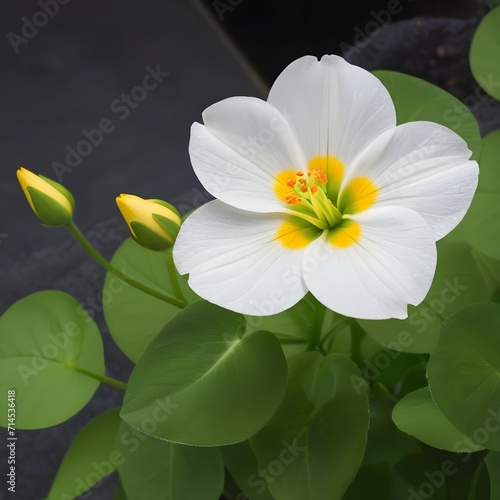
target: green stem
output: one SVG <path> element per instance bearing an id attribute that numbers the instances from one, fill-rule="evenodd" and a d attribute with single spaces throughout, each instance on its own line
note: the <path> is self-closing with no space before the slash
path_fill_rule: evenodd
<path id="1" fill-rule="evenodd" d="M 328 353 L 325 350 L 321 345 L 318 345 L 316 349 L 318 351 L 324 356 L 327 356 Z"/>
<path id="2" fill-rule="evenodd" d="M 167 268 L 175 297 L 185 303 L 187 303 L 182 291 L 176 270 L 173 260 L 173 255 L 169 252 L 165 252 L 164 255 L 166 263 Z"/>
<path id="3" fill-rule="evenodd" d="M 313 327 L 311 338 L 309 345 L 309 350 L 317 350 L 321 352 L 325 355 L 327 355 L 321 345 L 321 336 L 323 324 L 326 312 L 326 307 L 318 302 L 316 310 L 316 315 Z"/>
<path id="4" fill-rule="evenodd" d="M 446 317 L 445 319 L 441 314 L 434 310 L 426 300 L 423 300 L 422 303 L 426 305 L 441 321 L 445 321 Z"/>
<path id="5" fill-rule="evenodd" d="M 116 276 L 123 281 L 140 290 L 152 296 L 164 301 L 181 309 L 187 306 L 186 302 L 164 294 L 130 278 L 110 264 L 92 245 L 85 237 L 76 225 L 72 219 L 66 226 L 65 226 L 68 230 L 82 246 L 86 252 L 108 271 Z"/>
<path id="6" fill-rule="evenodd" d="M 325 345 L 329 337 L 330 337 L 336 333 L 343 327 L 347 324 L 351 322 L 351 319 L 345 319 L 338 324 L 333 327 L 324 337 L 321 341 L 321 346 Z"/>
<path id="7" fill-rule="evenodd" d="M 127 389 L 127 384 L 123 382 L 103 375 L 99 375 L 88 371 L 82 368 L 74 366 L 74 370 L 78 372 L 86 375 L 94 379 L 113 387 L 125 390 Z"/>

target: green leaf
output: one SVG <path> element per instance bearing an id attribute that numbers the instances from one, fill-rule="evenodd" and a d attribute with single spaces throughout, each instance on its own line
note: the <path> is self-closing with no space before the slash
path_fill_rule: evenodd
<path id="1" fill-rule="evenodd" d="M 363 457 L 367 438 L 369 411 L 365 385 L 359 386 L 353 383 L 353 379 L 360 380 L 360 372 L 354 363 L 343 354 L 333 354 L 323 357 L 317 352 L 312 351 L 299 354 L 289 360 L 289 383 L 283 403 L 271 420 L 258 434 L 251 438 L 250 443 L 260 466 L 259 479 L 266 482 L 272 496 L 277 500 L 333 500 L 340 499 L 357 473 Z"/>
<path id="2" fill-rule="evenodd" d="M 490 500 L 500 500 L 500 453 L 496 452 L 490 451 L 484 460 L 486 464 L 490 476 L 491 488 L 491 493 Z"/>
<path id="3" fill-rule="evenodd" d="M 125 396 L 122 418 L 132 426 L 150 435 L 174 442 L 204 446 L 230 444 L 247 439 L 265 425 L 281 403 L 287 383 L 287 369 L 285 357 L 278 341 L 271 333 L 262 331 L 244 335 L 246 325 L 244 317 L 203 301 L 199 301 L 183 310 L 171 321 L 150 344 L 132 373 Z M 167 413 L 168 418 L 154 417 Z"/>
<path id="4" fill-rule="evenodd" d="M 500 7 L 497 7 L 487 14 L 481 21 L 472 40 L 469 56 L 471 70 L 477 82 L 489 95 L 500 101 Z"/>
<path id="5" fill-rule="evenodd" d="M 84 493 L 98 483 L 101 479 L 114 472 L 123 459 L 115 444 L 115 436 L 120 425 L 119 408 L 113 408 L 98 416 L 83 428 L 74 439 L 61 464 L 46 500 L 70 500 Z"/>
<path id="6" fill-rule="evenodd" d="M 492 193 L 477 192 L 474 197 L 473 201 L 469 210 L 464 218 L 457 228 L 446 238 L 450 241 L 457 242 L 465 242 L 488 257 L 496 260 L 500 260 L 500 224 L 498 223 L 500 216 L 500 194 Z"/>
<path id="7" fill-rule="evenodd" d="M 103 296 L 104 313 L 107 325 L 114 340 L 119 347 L 132 361 L 136 362 L 159 330 L 179 312 L 178 308 L 143 292 L 123 282 L 109 272 L 104 283 Z M 175 289 L 172 283 L 171 276 L 178 280 L 182 293 L 190 304 L 199 299 L 190 289 L 186 280 L 178 274 L 171 260 L 171 249 L 164 253 L 151 251 L 141 246 L 130 237 L 119 247 L 112 260 L 111 264 L 122 272 L 156 290 L 175 296 Z"/>
<path id="8" fill-rule="evenodd" d="M 500 260 L 500 227 L 497 220 L 500 215 L 500 131 L 495 131 L 484 138 L 480 161 L 480 171 L 478 187 L 470 208 L 463 220 L 458 226 L 446 239 L 455 242 L 465 242 L 488 259 Z"/>
<path id="9" fill-rule="evenodd" d="M 123 458 L 118 470 L 122 484 L 128 500 L 142 500 L 146 499 L 163 500 L 197 499 L 218 500 L 222 492 L 224 483 L 224 467 L 220 453 L 217 448 L 200 448 L 172 443 L 149 437 L 139 432 L 122 422 L 117 438 L 117 446 Z"/>
<path id="10" fill-rule="evenodd" d="M 480 272 L 490 293 L 492 294 L 490 301 L 495 302 L 499 302 L 493 297 L 494 292 L 498 292 L 500 288 L 500 261 L 486 256 L 477 250 L 473 250 L 473 256 Z"/>
<path id="11" fill-rule="evenodd" d="M 433 400 L 428 387 L 425 387 L 410 393 L 403 397 L 395 406 L 392 415 L 393 420 L 396 426 L 402 431 L 418 439 L 428 445 L 444 450 L 456 452 L 467 437 L 452 424 L 439 409 Z M 478 451 L 485 448 L 472 442 L 470 451 Z"/>
<path id="12" fill-rule="evenodd" d="M 500 129 L 492 132 L 483 138 L 481 155 L 479 163 L 480 165 L 480 172 L 477 192 L 488 193 L 495 193 L 500 194 Z"/>
<path id="13" fill-rule="evenodd" d="M 438 261 L 436 273 L 430 290 L 425 299 L 419 306 L 408 306 L 408 318 L 404 320 L 393 319 L 380 321 L 360 320 L 359 324 L 371 337 L 383 345 L 397 351 L 417 353 L 429 353 L 433 351 L 437 342 L 441 325 L 444 319 L 468 304 L 489 300 L 490 292 L 485 285 L 474 259 L 470 247 L 464 244 L 455 244 L 441 240 L 438 244 Z"/>
<path id="14" fill-rule="evenodd" d="M 252 500 L 274 500 L 270 494 L 265 481 L 258 474 L 259 465 L 248 441 L 245 441 L 234 445 L 226 446 L 220 448 L 221 453 L 225 464 L 233 480 L 244 494 Z"/>
<path id="15" fill-rule="evenodd" d="M 456 427 L 473 441 L 490 449 L 500 450 L 500 304 L 476 304 L 465 308 L 451 317 L 443 324 L 437 347 L 430 357 L 427 370 L 429 383 L 432 395 L 439 408 Z M 467 445 L 463 451 L 469 451 Z"/>
<path id="16" fill-rule="evenodd" d="M 92 397 L 100 382 L 88 374 L 103 376 L 105 371 L 102 340 L 97 325 L 82 309 L 79 303 L 69 295 L 56 291 L 42 291 L 30 295 L 13 304 L 0 318 L 0 393 L 5 395 L 11 389 L 16 390 L 16 429 L 33 429 L 49 427 L 65 421 L 82 409 Z M 0 425 L 7 426 L 7 398 L 0 399 Z"/>
<path id="17" fill-rule="evenodd" d="M 473 153 L 472 158 L 478 160 L 481 150 L 481 137 L 477 122 L 469 108 L 456 98 L 444 90 L 432 84 L 418 78 L 398 72 L 381 70 L 373 72 L 382 82 L 389 92 L 395 105 L 398 124 L 414 121 L 431 121 L 445 126 L 453 130 L 465 140 Z"/>

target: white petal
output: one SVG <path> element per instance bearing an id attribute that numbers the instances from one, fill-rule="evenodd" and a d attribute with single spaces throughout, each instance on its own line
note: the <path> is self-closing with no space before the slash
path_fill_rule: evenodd
<path id="1" fill-rule="evenodd" d="M 416 211 L 422 215 L 434 231 L 434 239 L 438 240 L 447 234 L 460 222 L 470 205 L 478 183 L 478 164 L 474 161 L 469 161 L 471 154 L 465 141 L 457 134 L 448 128 L 432 122 L 411 122 L 399 126 L 377 138 L 355 161 L 344 182 L 356 176 L 368 176 L 378 187 L 376 206 L 396 205 L 409 208 Z"/>
<path id="2" fill-rule="evenodd" d="M 268 100 L 275 107 L 287 118 L 301 143 L 308 160 L 319 155 L 329 155 L 336 156 L 346 164 L 350 163 L 357 153 L 384 131 L 396 126 L 396 114 L 390 95 L 381 82 L 371 73 L 348 63 L 339 56 L 324 56 L 319 62 L 315 57 L 305 56 L 291 63 L 279 76 L 271 88 Z"/>
<path id="3" fill-rule="evenodd" d="M 266 102 L 255 98 L 245 97 L 234 97 L 219 102 L 206 109 L 203 114 L 204 126 L 197 123 L 192 125 L 189 151 L 194 170 L 203 186 L 214 196 L 222 201 L 235 207 L 258 212 L 286 211 L 286 204 L 276 196 L 274 191 L 275 175 L 286 169 L 300 170 L 304 168 L 305 161 L 299 145 L 287 121 L 277 110 Z"/>
<path id="4" fill-rule="evenodd" d="M 284 248 L 276 239 L 276 234 L 283 218 L 276 214 L 258 214 L 239 210 L 215 200 L 199 208 L 183 223 L 174 248 L 175 265 L 181 274 L 189 274 L 189 284 L 196 293 L 207 300 L 228 309 L 245 314 L 262 316 L 275 314 L 289 308 L 297 302 L 306 294 L 307 290 L 301 277 L 300 265 L 305 250 L 292 250 Z"/>
<path id="5" fill-rule="evenodd" d="M 308 247 L 303 263 L 303 276 L 309 289 L 316 298 L 330 309 L 346 316 L 363 319 L 407 318 L 407 304 L 417 305 L 425 298 L 433 279 L 436 263 L 436 247 L 431 230 L 425 220 L 415 212 L 408 209 L 396 207 L 371 208 L 353 217 L 361 226 L 361 236 L 358 242 L 346 248 L 336 248 L 329 244 L 323 236 Z"/>

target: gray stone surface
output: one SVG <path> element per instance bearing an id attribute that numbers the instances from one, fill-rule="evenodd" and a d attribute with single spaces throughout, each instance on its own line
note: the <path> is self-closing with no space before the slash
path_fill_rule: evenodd
<path id="1" fill-rule="evenodd" d="M 478 19 L 416 18 L 388 25 L 360 47 L 354 47 L 346 53 L 346 58 L 351 62 L 370 70 L 379 69 L 395 70 L 422 78 L 450 92 L 467 105 L 477 118 L 483 136 L 500 127 L 500 102 L 491 98 L 480 87 L 474 79 L 470 70 L 468 55 L 471 41 L 478 24 Z"/>

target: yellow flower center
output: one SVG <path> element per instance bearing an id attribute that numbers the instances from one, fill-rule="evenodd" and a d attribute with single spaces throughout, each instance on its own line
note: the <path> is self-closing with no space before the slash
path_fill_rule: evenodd
<path id="1" fill-rule="evenodd" d="M 362 232 L 360 224 L 345 216 L 362 212 L 372 206 L 377 199 L 378 189 L 374 182 L 367 177 L 356 177 L 350 181 L 340 190 L 345 171 L 344 165 L 338 158 L 331 156 L 319 156 L 312 159 L 306 171 L 286 169 L 275 176 L 274 189 L 276 196 L 285 203 L 293 213 L 280 227 L 276 235 L 281 244 L 288 248 L 303 248 L 325 231 L 328 243 L 339 248 L 346 248 L 359 241 Z"/>

